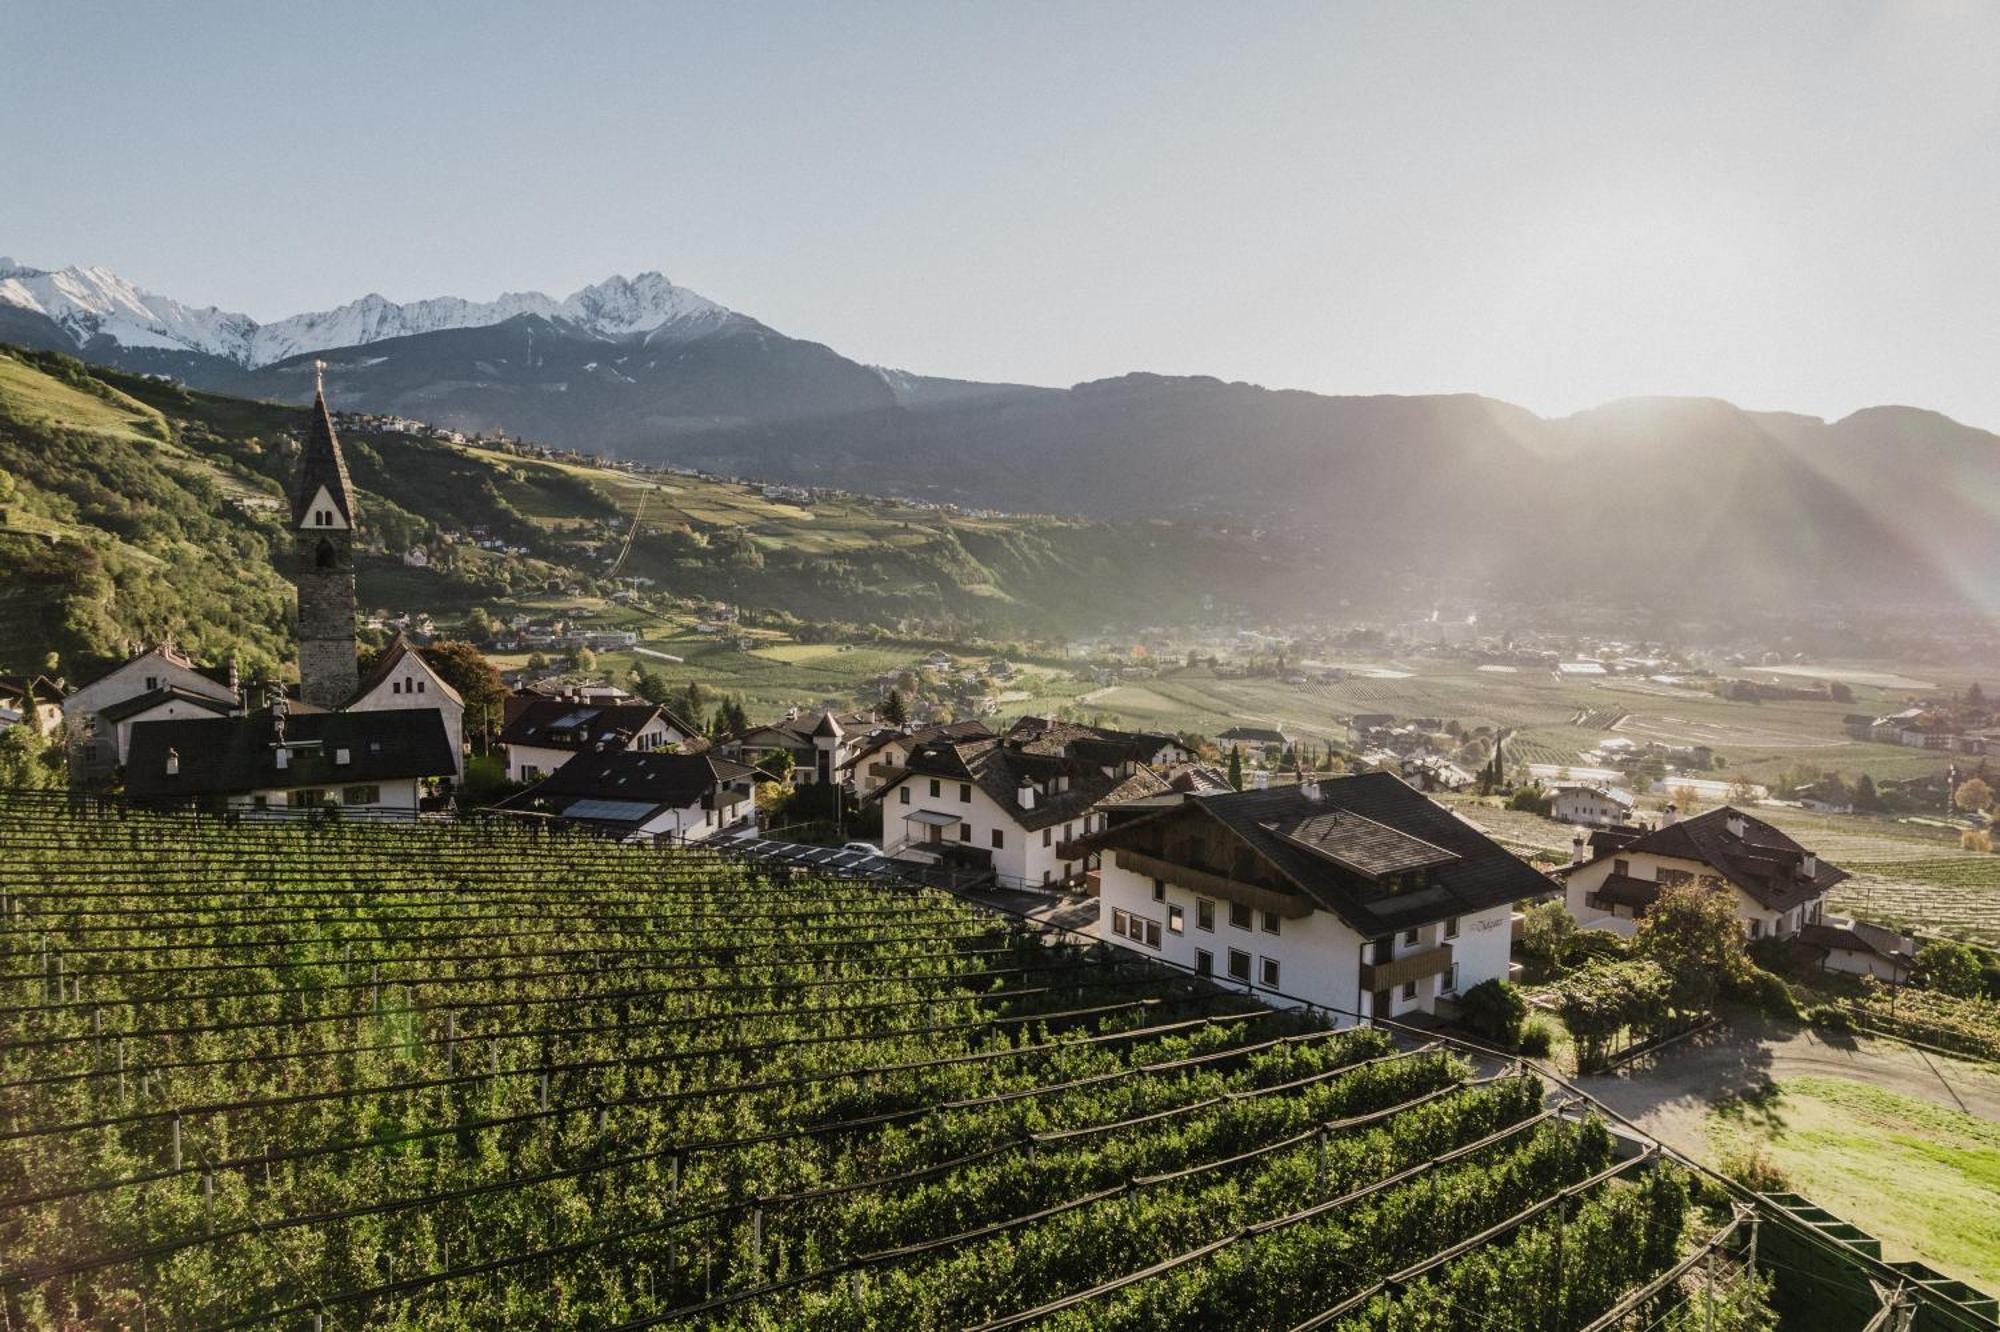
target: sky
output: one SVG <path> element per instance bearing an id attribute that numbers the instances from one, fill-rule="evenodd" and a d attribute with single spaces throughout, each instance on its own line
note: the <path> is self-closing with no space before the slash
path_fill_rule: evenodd
<path id="1" fill-rule="evenodd" d="M 0 3 L 0 252 L 41 267 L 101 263 L 154 291 L 270 319 L 379 292 L 395 300 L 538 289 L 560 296 L 611 273 L 654 269 L 711 298 L 862 361 L 969 378 L 1064 384 L 1144 369 L 1338 393 L 1482 392 L 1554 416 L 1637 394 L 1705 395 L 1834 418 L 1874 403 L 1916 404 L 2000 431 L 2000 3 L 1913 3 L 1286 3 L 536 4 Z"/>

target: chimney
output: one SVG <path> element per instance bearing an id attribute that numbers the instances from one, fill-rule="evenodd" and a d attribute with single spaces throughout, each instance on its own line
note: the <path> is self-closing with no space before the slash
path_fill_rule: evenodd
<path id="1" fill-rule="evenodd" d="M 1805 851 L 1800 868 L 1803 877 L 1809 880 L 1816 879 L 1818 867 L 1817 854 L 1812 851 Z"/>
<path id="2" fill-rule="evenodd" d="M 1299 783 L 1298 790 L 1303 799 L 1309 802 L 1318 802 L 1321 796 L 1321 788 L 1316 778 L 1306 778 Z"/>
<path id="3" fill-rule="evenodd" d="M 1579 829 L 1572 837 L 1571 865 L 1579 865 L 1585 863 L 1588 858 L 1586 837 Z"/>
<path id="4" fill-rule="evenodd" d="M 1269 770 L 1259 769 L 1252 774 L 1254 789 L 1260 791 L 1267 790 L 1269 786 Z"/>
<path id="5" fill-rule="evenodd" d="M 1674 825 L 1678 818 L 1676 807 L 1673 803 L 1668 803 L 1664 808 L 1661 816 L 1659 826 L 1663 828 Z"/>
<path id="6" fill-rule="evenodd" d="M 1740 840 L 1744 837 L 1747 830 L 1747 824 L 1744 816 L 1732 810 L 1725 820 L 1725 828 L 1729 835 Z"/>
<path id="7" fill-rule="evenodd" d="M 274 759 L 276 768 L 281 772 L 289 769 L 289 749 L 281 744 L 275 748 Z"/>
<path id="8" fill-rule="evenodd" d="M 1016 802 L 1022 810 L 1031 810 L 1035 808 L 1037 792 L 1033 784 L 1024 777 L 1017 788 L 1016 795 Z"/>
<path id="9" fill-rule="evenodd" d="M 167 751 L 165 765 L 165 772 L 167 776 L 177 776 L 180 770 L 180 758 L 177 749 L 171 748 Z"/>

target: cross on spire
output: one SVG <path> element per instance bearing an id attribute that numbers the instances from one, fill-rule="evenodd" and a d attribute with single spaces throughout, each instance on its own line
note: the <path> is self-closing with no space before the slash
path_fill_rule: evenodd
<path id="1" fill-rule="evenodd" d="M 326 367 L 326 361 L 315 359 L 314 364 L 316 379 L 316 395 L 323 397 L 324 387 L 324 371 Z"/>

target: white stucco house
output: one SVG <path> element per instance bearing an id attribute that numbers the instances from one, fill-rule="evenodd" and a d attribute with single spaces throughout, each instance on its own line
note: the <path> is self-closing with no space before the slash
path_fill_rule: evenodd
<path id="1" fill-rule="evenodd" d="M 951 866 L 977 874 L 991 874 L 998 885 L 1013 888 L 1056 888 L 1083 873 L 1084 857 L 1066 844 L 1103 826 L 1103 806 L 1166 793 L 1172 788 L 1149 761 L 1163 753 L 1160 738 L 1029 717 L 1021 720 L 1003 736 L 935 740 L 915 747 L 907 762 L 887 776 L 871 797 L 882 803 L 883 849 L 890 857 Z"/>
<path id="2" fill-rule="evenodd" d="M 874 794 L 905 766 L 914 752 L 925 745 L 941 741 L 969 741 L 992 737 L 993 732 L 982 720 L 970 719 L 907 729 L 883 727 L 867 734 L 843 765 L 856 796 L 864 800 Z"/>
<path id="3" fill-rule="evenodd" d="M 593 752 L 576 756 L 551 776 L 506 800 L 498 808 L 516 815 L 549 818 L 593 828 L 625 839 L 650 838 L 680 843 L 704 841 L 722 835 L 755 834 L 757 823 L 754 784 L 772 779 L 756 769 L 711 752 L 697 754 L 625 751 Z"/>
<path id="4" fill-rule="evenodd" d="M 452 775 L 456 781 L 463 781 L 465 702 L 457 691 L 398 633 L 385 650 L 372 671 L 361 680 L 353 698 L 344 706 L 346 711 L 400 711 L 421 708 L 437 710 L 456 764 Z"/>
<path id="5" fill-rule="evenodd" d="M 73 781 L 107 777 L 127 760 L 130 740 L 129 722 L 177 699 L 183 707 L 162 711 L 155 720 L 193 715 L 197 711 L 217 717 L 241 709 L 243 701 L 234 662 L 218 667 L 199 667 L 188 655 L 168 643 L 147 648 L 70 693 L 63 701 L 64 722 L 70 745 L 70 772 Z"/>
<path id="6" fill-rule="evenodd" d="M 1083 842 L 1099 854 L 1100 938 L 1245 989 L 1279 1006 L 1317 1005 L 1343 1021 L 1440 1013 L 1474 984 L 1508 977 L 1515 903 L 1556 892 L 1552 881 L 1391 773 L 1369 773 L 1262 790 L 1186 796 L 1177 802 L 1146 801 L 1136 818 L 1112 810 L 1110 827 Z"/>
<path id="7" fill-rule="evenodd" d="M 1636 802 L 1630 793 L 1618 788 L 1576 784 L 1566 784 L 1555 787 L 1551 794 L 1551 817 L 1560 822 L 1600 827 L 1616 827 L 1629 822 Z"/>
<path id="8" fill-rule="evenodd" d="M 1801 947 L 1816 952 L 1822 970 L 1871 977 L 1887 983 L 1900 984 L 1908 982 L 1918 946 L 1914 938 L 1867 922 L 1823 914 L 1819 920 L 1802 926 L 1796 940 Z"/>
<path id="9" fill-rule="evenodd" d="M 684 748 L 705 747 L 706 742 L 660 707 L 649 703 L 592 703 L 576 697 L 550 698 L 518 695 L 509 705 L 507 719 L 499 738 L 506 751 L 508 781 L 533 782 L 554 774 L 580 753 L 610 751 L 649 753 L 675 746 Z"/>
<path id="10" fill-rule="evenodd" d="M 1561 871 L 1567 908 L 1581 926 L 1631 935 L 1640 917 L 1666 886 L 1696 882 L 1731 894 L 1748 939 L 1794 937 L 1804 925 L 1821 922 L 1827 891 L 1850 876 L 1769 824 L 1726 805 L 1688 819 L 1677 819 L 1670 805 L 1659 828 L 1598 829 L 1586 842 L 1579 833 L 1572 864 Z"/>

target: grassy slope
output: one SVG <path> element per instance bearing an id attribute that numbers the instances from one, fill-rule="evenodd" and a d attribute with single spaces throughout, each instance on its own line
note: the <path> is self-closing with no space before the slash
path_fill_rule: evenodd
<path id="1" fill-rule="evenodd" d="M 2000 1139 L 2000 1125 L 1923 1100 L 1837 1078 L 1783 1079 L 1773 1095 L 1731 1103 L 1710 1112 L 1709 1136 L 1719 1152 L 1761 1145 L 1802 1194 L 1884 1240 L 1887 1258 L 1915 1257 L 1987 1291 L 2000 1285 Z"/>

